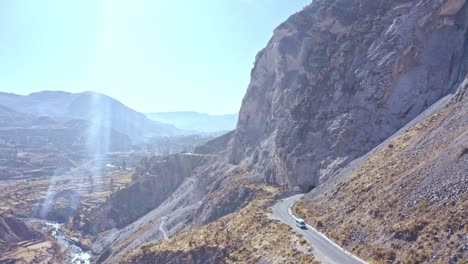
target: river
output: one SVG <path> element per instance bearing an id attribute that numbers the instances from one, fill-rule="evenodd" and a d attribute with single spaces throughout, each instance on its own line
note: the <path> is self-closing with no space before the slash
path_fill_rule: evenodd
<path id="1" fill-rule="evenodd" d="M 70 252 L 70 264 L 91 264 L 91 255 L 78 246 L 74 241 L 65 236 L 62 230 L 62 225 L 58 223 L 48 221 L 40 219 L 29 219 L 34 222 L 43 224 L 49 233 L 60 243 L 67 248 Z"/>

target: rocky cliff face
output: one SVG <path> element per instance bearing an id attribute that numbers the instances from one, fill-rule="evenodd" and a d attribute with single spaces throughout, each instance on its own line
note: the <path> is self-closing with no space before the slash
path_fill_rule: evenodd
<path id="1" fill-rule="evenodd" d="M 452 103 L 455 103 L 460 102 L 463 100 L 468 100 L 468 74 L 465 78 L 465 79 L 458 89 L 457 91 L 452 99 Z"/>
<path id="2" fill-rule="evenodd" d="M 253 197 L 239 186 L 248 183 L 262 183 L 280 185 L 287 189 L 297 189 L 305 191 L 326 181 L 351 161 L 365 154 L 386 139 L 443 96 L 456 90 L 468 70 L 468 6 L 464 0 L 385 1 L 381 0 L 317 0 L 279 26 L 265 49 L 258 54 L 251 75 L 250 85 L 243 101 L 236 130 L 196 148 L 196 153 L 215 157 L 209 163 L 205 163 L 192 172 L 191 176 L 204 183 L 200 190 L 205 196 L 193 219 L 194 223 L 205 224 L 233 212 Z"/>
<path id="3" fill-rule="evenodd" d="M 304 190 L 323 182 L 352 160 L 362 155 L 387 138 L 437 100 L 458 86 L 468 69 L 468 43 L 467 39 L 468 9 L 465 0 L 385 1 L 366 0 L 362 1 L 341 0 L 335 1 L 316 1 L 302 11 L 294 15 L 276 29 L 267 47 L 258 54 L 251 75 L 251 82 L 241 108 L 239 120 L 231 145 L 230 162 L 236 164 L 249 164 L 268 183 L 282 184 L 290 187 L 299 186 Z"/>

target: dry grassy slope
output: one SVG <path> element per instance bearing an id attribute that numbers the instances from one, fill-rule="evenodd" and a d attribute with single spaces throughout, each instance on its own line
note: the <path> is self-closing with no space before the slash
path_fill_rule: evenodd
<path id="1" fill-rule="evenodd" d="M 115 227 L 122 228 L 132 223 L 158 206 L 166 199 L 181 185 L 184 180 L 192 175 L 194 168 L 198 166 L 204 159 L 204 157 L 175 154 L 163 158 L 153 157 L 142 160 L 140 166 L 135 173 L 136 179 L 130 183 L 124 188 L 118 190 L 111 195 L 107 201 L 89 213 L 89 220 L 81 230 L 87 233 L 94 235 L 111 229 Z"/>
<path id="2" fill-rule="evenodd" d="M 278 191 L 275 187 L 251 185 L 243 187 L 255 190 L 256 200 L 247 204 L 240 210 L 225 216 L 211 223 L 189 231 L 180 233 L 167 241 L 146 244 L 140 247 L 129 255 L 120 260 L 121 263 L 257 263 L 263 261 L 267 263 L 316 263 L 310 253 L 312 249 L 306 245 L 306 241 L 291 232 L 289 227 L 269 218 L 270 213 L 267 208 L 271 203 L 271 195 Z"/>
<path id="3" fill-rule="evenodd" d="M 0 263 L 16 263 L 20 264 L 27 263 L 63 263 L 66 257 L 65 249 L 55 241 L 48 235 L 42 232 L 37 231 L 27 224 L 13 216 L 7 213 L 2 213 L 0 216 Z"/>
<path id="4" fill-rule="evenodd" d="M 319 195 L 297 205 L 295 209 L 298 214 L 304 216 L 312 224 L 339 243 L 365 259 L 378 263 L 386 261 L 391 263 L 465 263 L 468 259 L 468 116 L 468 99 L 449 106 L 396 138 L 387 146 L 373 156 L 352 174 L 345 178 L 329 191 Z"/>

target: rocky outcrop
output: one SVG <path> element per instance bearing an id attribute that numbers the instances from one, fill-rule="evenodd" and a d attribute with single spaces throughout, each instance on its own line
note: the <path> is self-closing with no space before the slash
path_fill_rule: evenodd
<path id="1" fill-rule="evenodd" d="M 238 125 L 232 139 L 229 159 L 232 164 L 247 164 L 267 183 L 280 184 L 292 188 L 299 185 L 304 190 L 324 182 L 352 160 L 364 154 L 390 136 L 441 97 L 453 91 L 462 81 L 468 69 L 468 7 L 463 0 L 429 1 L 377 1 L 373 0 L 357 1 L 314 1 L 314 2 L 302 11 L 294 15 L 276 29 L 267 47 L 258 54 L 251 75 L 251 81 L 241 108 Z"/>
<path id="2" fill-rule="evenodd" d="M 234 131 L 231 131 L 221 136 L 207 142 L 207 143 L 197 146 L 194 150 L 195 153 L 202 154 L 220 154 L 221 152 L 225 152 L 229 142 L 232 138 Z"/>
<path id="3" fill-rule="evenodd" d="M 452 100 L 452 103 L 456 103 L 468 98 L 468 74 L 465 78 L 464 82 L 461 84 L 457 91 Z"/>
<path id="4" fill-rule="evenodd" d="M 18 219 L 12 215 L 6 213 L 0 214 L 0 245 L 5 246 L 5 250 L 7 245 L 12 245 L 18 242 L 27 240 L 40 239 L 42 238 L 42 234 L 38 232 L 32 230 L 23 222 Z M 2 252 L 0 249 L 0 253 Z"/>
<path id="5" fill-rule="evenodd" d="M 439 15 L 450 16 L 452 16 L 458 13 L 462 8 L 465 4 L 466 0 L 447 0 L 441 7 L 439 13 Z"/>

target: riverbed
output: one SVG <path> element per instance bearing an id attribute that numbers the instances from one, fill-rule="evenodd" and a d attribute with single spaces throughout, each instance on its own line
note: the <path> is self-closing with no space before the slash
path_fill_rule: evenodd
<path id="1" fill-rule="evenodd" d="M 81 248 L 71 239 L 65 236 L 62 230 L 62 225 L 58 223 L 48 221 L 40 219 L 29 219 L 33 222 L 40 223 L 47 232 L 53 236 L 57 241 L 68 249 L 70 253 L 70 264 L 91 264 L 91 254 L 85 251 Z"/>

